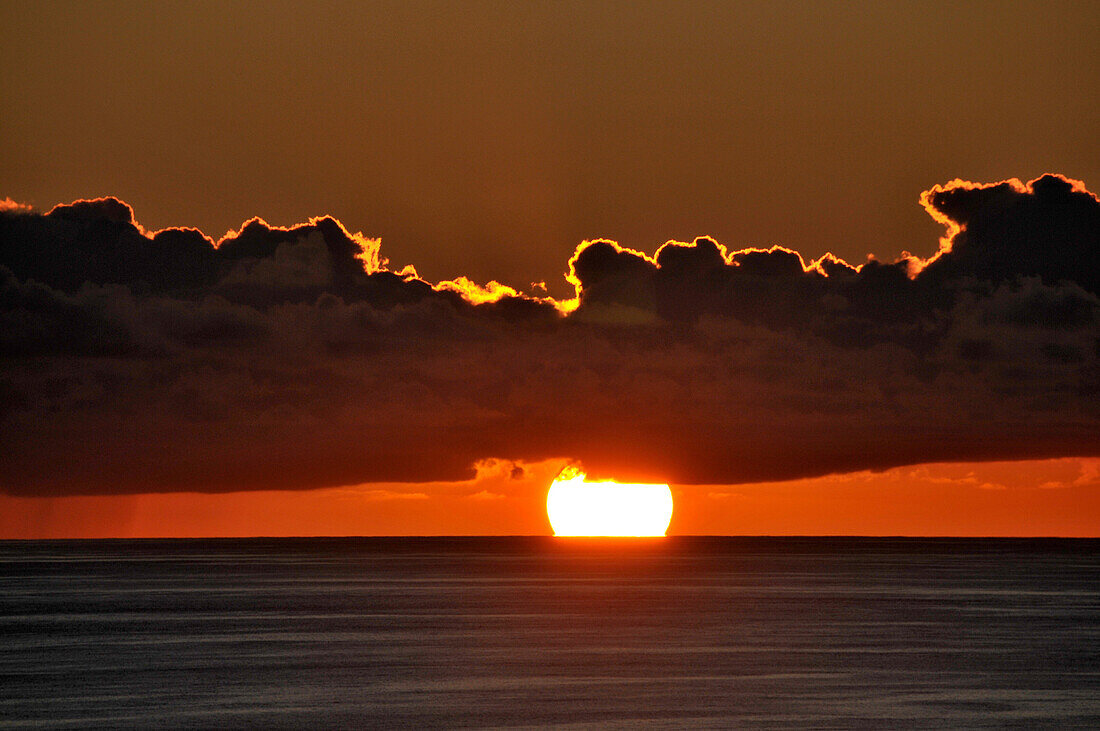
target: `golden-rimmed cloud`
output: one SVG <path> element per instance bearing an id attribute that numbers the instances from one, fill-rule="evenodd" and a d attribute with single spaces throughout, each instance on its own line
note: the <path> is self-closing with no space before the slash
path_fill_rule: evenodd
<path id="1" fill-rule="evenodd" d="M 707 237 L 664 244 L 651 255 L 603 239 L 582 242 L 565 266 L 576 297 L 563 301 L 501 283 L 427 282 L 412 267 L 390 270 L 378 240 L 350 230 L 330 216 L 283 228 L 255 219 L 215 241 L 196 229 L 144 230 L 127 204 L 113 197 L 79 201 L 40 214 L 13 202 L 0 208 L 0 438 L 4 444 L 0 489 L 17 494 L 260 489 L 465 479 L 486 459 L 540 461 L 563 455 L 583 461 L 589 473 L 627 480 L 719 484 L 794 478 L 929 462 L 1096 456 L 1100 451 L 1100 202 L 1078 181 L 1046 175 L 1034 181 L 981 185 L 957 181 L 924 193 L 922 203 L 948 229 L 938 254 L 925 262 L 908 255 L 853 265 L 829 255 L 812 262 L 786 247 L 735 249 Z"/>

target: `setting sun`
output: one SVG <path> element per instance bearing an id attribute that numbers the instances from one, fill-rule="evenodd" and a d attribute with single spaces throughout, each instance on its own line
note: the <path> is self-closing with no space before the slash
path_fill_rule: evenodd
<path id="1" fill-rule="evenodd" d="M 567 468 L 560 473 L 551 486 L 547 496 L 547 511 L 550 522 L 556 536 L 663 536 L 670 522 L 673 508 L 672 492 L 666 484 L 621 484 L 610 481 L 600 482 L 586 482 L 584 473 L 574 468 Z"/>

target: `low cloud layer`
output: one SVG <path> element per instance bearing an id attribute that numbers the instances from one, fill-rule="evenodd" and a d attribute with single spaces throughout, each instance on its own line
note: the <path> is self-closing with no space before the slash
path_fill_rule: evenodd
<path id="1" fill-rule="evenodd" d="M 419 482 L 467 479 L 479 460 L 580 459 L 591 475 L 703 485 L 780 480 L 922 463 L 1100 455 L 1100 202 L 1077 181 L 1047 175 L 1035 181 L 981 185 L 959 181 L 925 192 L 921 202 L 946 231 L 936 256 L 850 264 L 830 256 L 811 262 L 784 248 L 738 250 L 708 238 L 667 243 L 650 256 L 606 241 L 584 242 L 567 264 L 578 297 L 569 303 L 463 279 L 433 284 L 387 266 L 378 241 L 350 231 L 330 217 L 283 229 L 255 219 L 216 242 L 194 229 L 143 230 L 126 203 L 110 198 L 61 205 L 42 215 L 8 200 L 0 205 L 0 489 L 11 494 L 80 494 L 182 490 L 297 489 L 376 482 Z"/>

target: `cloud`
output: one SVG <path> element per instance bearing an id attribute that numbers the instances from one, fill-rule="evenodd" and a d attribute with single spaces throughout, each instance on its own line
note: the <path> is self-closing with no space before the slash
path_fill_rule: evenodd
<path id="1" fill-rule="evenodd" d="M 73 494 L 181 490 L 299 489 L 350 484 L 467 480 L 487 470 L 520 480 L 523 463 L 576 459 L 594 476 L 703 485 L 780 480 L 932 462 L 1100 456 L 1100 262 L 1100 202 L 1077 181 L 1048 175 L 1035 181 L 979 185 L 957 181 L 924 193 L 922 203 L 947 228 L 939 254 L 925 262 L 909 255 L 853 266 L 830 255 L 811 262 L 785 247 L 735 250 L 708 237 L 667 243 L 650 255 L 602 239 L 582 243 L 567 264 L 576 297 L 565 302 L 493 282 L 483 286 L 462 277 L 436 284 L 388 267 L 379 243 L 327 216 L 285 229 L 254 219 L 216 241 L 193 229 L 144 230 L 127 204 L 114 198 L 79 201 L 39 214 L 17 204 L 0 208 L 0 440 L 0 489 L 13 494 Z"/>
<path id="2" fill-rule="evenodd" d="M 409 500 L 425 500 L 431 498 L 428 494 L 421 492 L 404 492 L 380 489 L 369 490 L 349 491 L 356 500 L 378 501 Z"/>
<path id="3" fill-rule="evenodd" d="M 0 200 L 0 212 L 11 214 L 14 213 L 33 213 L 33 206 L 16 201 L 9 197 L 5 198 Z"/>
<path id="4" fill-rule="evenodd" d="M 1094 294 L 1100 291 L 1100 210 L 1095 196 L 1088 192 L 1082 182 L 1054 175 L 1046 175 L 1025 184 L 1016 179 L 985 185 L 956 180 L 944 186 L 936 186 L 922 195 L 921 202 L 934 218 L 948 226 L 948 236 L 942 241 L 940 254 L 929 264 L 926 275 L 941 280 L 967 275 L 993 282 L 1019 276 L 1036 276 L 1049 283 L 1072 280 Z"/>
<path id="5" fill-rule="evenodd" d="M 470 494 L 465 498 L 477 501 L 490 501 L 504 499 L 506 496 L 502 494 L 491 492 L 487 490 L 483 490 L 478 492 Z"/>

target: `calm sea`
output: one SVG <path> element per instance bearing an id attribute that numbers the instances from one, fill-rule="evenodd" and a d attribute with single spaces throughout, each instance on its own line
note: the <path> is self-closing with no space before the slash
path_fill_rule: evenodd
<path id="1" fill-rule="evenodd" d="M 422 539 L 291 539 L 0 543 L 0 727 L 467 727 L 945 727 L 1100 727 L 1100 541 L 982 540 L 670 538 L 666 539 L 426 538 Z"/>

